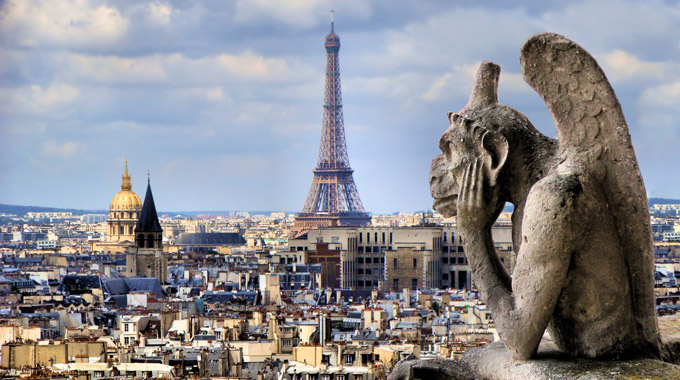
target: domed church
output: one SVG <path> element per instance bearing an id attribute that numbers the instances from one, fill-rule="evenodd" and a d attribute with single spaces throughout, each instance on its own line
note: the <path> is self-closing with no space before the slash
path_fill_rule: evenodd
<path id="1" fill-rule="evenodd" d="M 138 220 L 142 207 L 142 202 L 140 198 L 136 193 L 132 191 L 131 177 L 128 173 L 127 160 L 125 162 L 125 171 L 122 177 L 121 191 L 116 194 L 111 202 L 108 221 L 108 242 L 114 243 L 134 245 L 135 241 L 135 235 L 134 230 Z"/>

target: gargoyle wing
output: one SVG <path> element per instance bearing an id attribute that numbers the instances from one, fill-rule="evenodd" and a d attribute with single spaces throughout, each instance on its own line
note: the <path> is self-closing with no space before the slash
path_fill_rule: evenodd
<path id="1" fill-rule="evenodd" d="M 608 80 L 594 58 L 580 46 L 561 35 L 546 33 L 533 36 L 523 45 L 520 58 L 525 81 L 542 97 L 556 124 L 561 155 L 574 159 L 596 178 L 602 181 L 602 189 L 616 225 L 626 261 L 637 320 L 647 341 L 658 347 L 659 341 L 656 317 L 653 273 L 654 265 L 649 213 L 646 192 L 638 166 L 625 119 L 619 102 Z"/>

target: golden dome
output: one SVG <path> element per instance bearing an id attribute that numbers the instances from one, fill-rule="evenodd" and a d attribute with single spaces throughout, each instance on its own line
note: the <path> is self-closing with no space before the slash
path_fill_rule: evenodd
<path id="1" fill-rule="evenodd" d="M 132 210 L 139 211 L 142 207 L 142 203 L 139 196 L 131 190 L 131 178 L 128 173 L 127 164 L 127 159 L 125 165 L 125 171 L 122 177 L 121 191 L 115 195 L 111 203 L 110 210 L 126 210 L 124 211 Z"/>

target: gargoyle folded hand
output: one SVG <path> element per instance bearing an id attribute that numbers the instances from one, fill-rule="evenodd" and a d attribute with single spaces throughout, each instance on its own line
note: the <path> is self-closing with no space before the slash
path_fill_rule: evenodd
<path id="1" fill-rule="evenodd" d="M 461 231 L 477 231 L 490 228 L 498 217 L 500 211 L 499 202 L 499 186 L 490 186 L 484 173 L 484 166 L 481 159 L 477 158 L 471 163 L 466 168 L 463 175 L 461 187 L 457 205 L 458 225 Z"/>

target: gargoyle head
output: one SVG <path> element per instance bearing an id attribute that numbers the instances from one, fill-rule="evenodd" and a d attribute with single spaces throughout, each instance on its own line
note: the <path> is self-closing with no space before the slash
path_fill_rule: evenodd
<path id="1" fill-rule="evenodd" d="M 457 212 L 457 203 L 463 175 L 467 166 L 476 159 L 481 159 L 486 182 L 490 186 L 497 186 L 506 166 L 507 157 L 516 145 L 524 145 L 529 136 L 539 136 L 540 134 L 523 114 L 509 107 L 498 103 L 497 91 L 500 72 L 500 67 L 493 63 L 485 61 L 480 66 L 469 102 L 461 111 L 448 113 L 449 127 L 440 138 L 439 147 L 442 153 L 434 158 L 431 165 L 430 180 L 430 190 L 434 200 L 433 208 L 446 217 L 456 216 Z"/>

